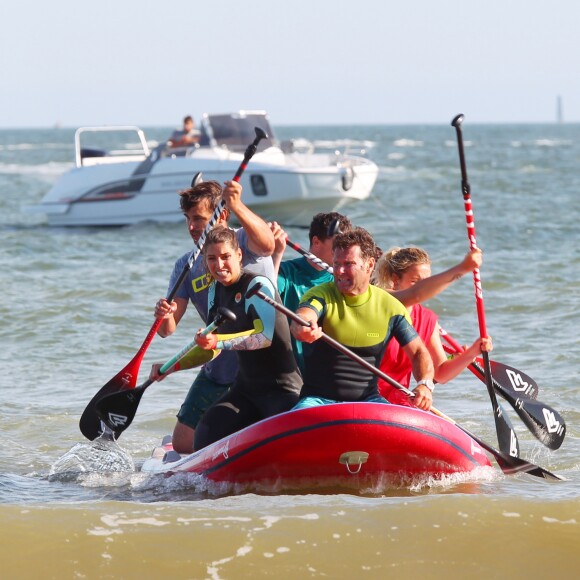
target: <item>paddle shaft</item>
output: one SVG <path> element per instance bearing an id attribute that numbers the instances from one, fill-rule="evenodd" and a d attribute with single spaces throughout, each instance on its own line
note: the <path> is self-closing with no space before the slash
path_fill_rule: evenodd
<path id="1" fill-rule="evenodd" d="M 327 271 L 333 275 L 333 268 L 317 256 L 291 240 L 287 235 L 286 237 L 286 244 L 304 256 L 311 262 L 315 264 L 322 269 Z M 330 222 L 326 233 L 328 238 L 330 238 L 341 232 L 340 231 L 340 220 L 336 218 Z"/>
<path id="2" fill-rule="evenodd" d="M 463 140 L 461 125 L 463 119 L 463 115 L 458 115 L 452 122 L 452 126 L 456 128 L 461 174 L 462 177 L 461 182 L 463 196 L 468 238 L 471 250 L 477 249 L 477 242 L 474 217 L 469 184 L 467 173 Z M 480 335 L 481 338 L 486 338 L 487 334 L 483 296 L 483 292 L 479 268 L 474 268 L 473 275 L 476 303 Z"/>
<path id="3" fill-rule="evenodd" d="M 495 449 L 468 431 L 442 412 L 432 407 L 431 412 L 455 425 L 496 458 L 498 464 L 504 473 L 509 474 L 520 472 L 525 472 L 538 477 L 555 480 L 561 480 L 562 478 L 538 466 L 517 457 L 513 457 Z M 323 332 L 320 338 L 377 376 L 388 382 L 409 396 L 414 396 L 414 393 L 337 341 Z M 261 285 L 257 284 L 247 292 L 246 297 L 256 295 L 292 320 L 303 326 L 310 327 L 310 323 L 278 302 L 271 298 L 259 289 Z"/>
<path id="4" fill-rule="evenodd" d="M 198 240 L 194 249 L 191 253 L 180 275 L 166 298 L 167 302 L 171 302 L 188 274 L 204 246 L 208 234 L 219 220 L 225 208 L 225 202 L 221 198 L 203 232 Z M 239 182 L 249 162 L 255 153 L 260 141 L 268 136 L 262 129 L 255 127 L 256 138 L 247 148 L 245 152 L 244 157 L 235 174 L 232 181 Z M 160 319 L 158 327 L 161 323 L 162 319 Z"/>
<path id="5" fill-rule="evenodd" d="M 184 347 L 159 368 L 159 373 L 161 376 L 166 374 L 171 368 L 193 348 L 198 347 L 195 339 Z M 222 316 L 219 316 L 204 329 L 200 333 L 201 336 L 205 336 L 215 330 L 226 318 Z"/>
<path id="6" fill-rule="evenodd" d="M 301 254 L 311 262 L 315 264 L 319 267 L 333 274 L 333 268 L 325 262 L 312 253 L 305 249 L 303 247 L 286 237 L 286 243 L 292 248 Z"/>
<path id="7" fill-rule="evenodd" d="M 374 374 L 411 397 L 415 396 L 413 392 L 385 373 L 358 355 L 330 336 L 323 332 L 320 338 Z M 256 295 L 292 320 L 305 327 L 311 327 L 310 323 L 282 304 L 273 299 L 259 289 L 262 284 L 256 284 L 247 292 L 246 297 Z"/>
<path id="8" fill-rule="evenodd" d="M 497 400 L 494 390 L 489 355 L 488 351 L 482 351 L 482 357 L 484 362 L 485 382 L 492 406 L 500 450 L 508 451 L 510 455 L 515 456 L 519 455 L 519 445 L 516 434 L 502 410 Z M 464 116 L 460 114 L 453 119 L 451 124 L 456 130 L 460 164 L 462 193 L 463 197 L 468 239 L 472 250 L 477 248 L 477 242 L 473 209 L 471 200 L 470 185 L 468 180 L 462 131 L 461 126 Z M 480 338 L 486 338 L 487 334 L 481 277 L 479 268 L 474 268 L 473 274 L 476 305 L 480 334 Z"/>

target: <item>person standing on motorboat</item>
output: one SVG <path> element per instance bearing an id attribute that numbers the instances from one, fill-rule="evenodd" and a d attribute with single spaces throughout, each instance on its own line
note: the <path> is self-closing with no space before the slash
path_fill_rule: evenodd
<path id="1" fill-rule="evenodd" d="M 183 129 L 176 129 L 171 135 L 168 140 L 168 145 L 173 148 L 180 147 L 185 147 L 193 145 L 199 142 L 201 133 L 195 126 L 194 118 L 189 115 L 183 118 Z"/>
<path id="2" fill-rule="evenodd" d="M 414 390 L 416 407 L 428 411 L 431 407 L 434 369 L 429 352 L 413 327 L 407 309 L 388 292 L 371 284 L 370 280 L 375 264 L 376 247 L 370 234 L 361 227 L 335 235 L 333 242 L 333 259 L 334 281 L 313 287 L 305 293 L 296 313 L 311 325 L 306 327 L 292 320 L 290 328 L 295 339 L 308 343 L 304 348 L 304 383 L 300 401 L 295 409 L 343 401 L 389 402 L 379 394 L 376 376 L 320 338 L 323 332 L 336 340 L 375 366 L 379 365 L 389 339 L 395 338 L 409 357 L 417 386 Z"/>
<path id="3" fill-rule="evenodd" d="M 431 310 L 419 304 L 407 306 L 414 327 L 426 345 L 434 365 L 434 379 L 439 383 L 445 383 L 458 375 L 484 351 L 490 352 L 493 348 L 491 337 L 476 339 L 471 346 L 462 353 L 448 359 L 442 345 L 437 315 Z M 408 247 L 404 248 L 394 247 L 383 254 L 378 261 L 373 278 L 373 283 L 386 290 L 395 292 L 407 290 L 422 281 L 431 277 L 431 261 L 426 251 L 417 247 Z M 411 366 L 409 359 L 396 341 L 389 341 L 379 368 L 407 388 L 410 384 Z M 392 403 L 408 406 L 414 406 L 408 396 L 379 377 L 378 385 L 380 393 Z M 480 267 L 482 262 L 482 252 L 477 248 L 468 252 L 460 266 L 467 272 Z"/>
<path id="4" fill-rule="evenodd" d="M 237 356 L 239 369 L 232 387 L 204 413 L 196 428 L 194 449 L 197 450 L 262 419 L 290 410 L 298 401 L 302 380 L 291 347 L 289 326 L 284 315 L 256 296 L 246 298 L 247 291 L 257 284 L 261 285 L 260 289 L 276 301 L 281 300 L 270 278 L 246 271 L 242 267 L 242 253 L 234 231 L 222 226 L 216 226 L 208 235 L 203 251 L 205 263 L 213 281 L 209 289 L 207 323 L 213 321 L 219 308 L 224 307 L 232 311 L 236 317 L 221 324 L 219 332 L 202 335 L 200 330 L 196 337 L 196 344 L 204 350 L 217 350 L 222 352 L 217 360 L 226 353 L 233 353 Z"/>
<path id="5" fill-rule="evenodd" d="M 267 224 L 241 201 L 242 187 L 238 182 L 228 181 L 223 189 L 216 181 L 206 181 L 180 193 L 180 203 L 191 238 L 197 243 L 222 197 L 226 206 L 217 224 L 226 226 L 230 213 L 234 215 L 241 226 L 235 233 L 242 254 L 243 266 L 248 270 L 275 280 L 275 275 L 271 255 L 275 246 L 274 237 Z M 192 451 L 196 426 L 204 412 L 222 395 L 227 391 L 235 379 L 238 369 L 238 362 L 234 352 L 225 351 L 217 359 L 206 364 L 198 373 L 177 416 L 177 421 L 173 434 L 173 443 L 175 451 L 187 453 Z M 208 291 L 211 280 L 200 254 L 170 305 L 164 297 L 159 299 L 155 308 L 155 317 L 164 319 L 157 333 L 164 338 L 173 334 L 187 309 L 189 301 L 193 303 L 202 320 L 207 323 L 208 307 Z M 169 283 L 171 289 L 183 269 L 191 253 L 186 253 L 176 261 Z M 153 365 L 151 376 L 157 378 L 159 365 Z"/>

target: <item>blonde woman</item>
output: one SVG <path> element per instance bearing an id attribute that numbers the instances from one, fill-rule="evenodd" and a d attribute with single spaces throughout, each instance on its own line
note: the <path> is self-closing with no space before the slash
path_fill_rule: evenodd
<path id="1" fill-rule="evenodd" d="M 413 325 L 427 347 L 433 361 L 435 382 L 446 383 L 461 372 L 483 351 L 492 351 L 492 341 L 490 337 L 476 339 L 470 347 L 460 354 L 448 360 L 441 342 L 437 316 L 433 311 L 419 304 L 407 305 Z M 396 247 L 384 253 L 378 261 L 374 274 L 373 283 L 395 295 L 410 288 L 418 282 L 431 277 L 431 261 L 428 254 L 423 249 L 415 247 L 400 248 Z M 387 345 L 380 367 L 381 370 L 405 386 L 409 387 L 411 374 L 411 364 L 408 358 L 397 342 L 391 340 Z M 379 392 L 392 403 L 413 406 L 407 396 L 381 379 L 379 379 Z M 476 268 L 481 265 L 481 252 L 473 249 L 470 254 Z"/>

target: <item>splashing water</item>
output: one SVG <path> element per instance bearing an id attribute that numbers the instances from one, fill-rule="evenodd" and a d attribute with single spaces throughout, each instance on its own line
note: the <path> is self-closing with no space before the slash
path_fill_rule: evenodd
<path id="1" fill-rule="evenodd" d="M 81 475 L 91 473 L 126 473 L 135 471 L 135 466 L 130 454 L 121 448 L 114 440 L 99 438 L 93 441 L 78 443 L 53 464 L 49 473 L 49 480 L 75 480 Z"/>

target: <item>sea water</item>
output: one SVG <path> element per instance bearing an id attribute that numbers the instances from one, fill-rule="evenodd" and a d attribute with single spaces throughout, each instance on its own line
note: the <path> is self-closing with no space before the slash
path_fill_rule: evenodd
<path id="1" fill-rule="evenodd" d="M 195 476 L 150 478 L 137 470 L 164 434 L 172 432 L 175 414 L 193 377 L 185 372 L 148 388 L 133 423 L 115 445 L 85 440 L 77 428 L 80 415 L 93 394 L 132 359 L 151 326 L 154 302 L 165 294 L 174 259 L 192 247 L 184 225 L 143 224 L 120 228 L 50 228 L 43 216 L 22 213 L 21 205 L 37 203 L 59 176 L 73 165 L 73 129 L 0 130 L 0 424 L 0 508 L 1 576 L 7 578 L 142 578 L 353 577 L 383 578 L 400 573 L 422 577 L 576 577 L 580 556 L 579 332 L 579 255 L 580 125 L 471 125 L 467 116 L 463 126 L 478 245 L 484 250 L 482 277 L 487 327 L 496 347 L 491 358 L 523 370 L 540 385 L 539 398 L 561 412 L 569 429 L 563 446 L 553 453 L 534 439 L 506 402 L 504 406 L 517 430 L 524 458 L 567 478 L 556 484 L 525 475 L 504 476 L 499 469 L 492 475 L 420 481 L 410 487 L 364 490 L 359 494 L 317 494 L 235 493 Z M 437 126 L 358 126 L 278 127 L 279 139 L 358 140 L 381 169 L 372 197 L 345 210 L 355 224 L 369 229 L 381 247 L 420 245 L 432 255 L 434 273 L 458 262 L 468 249 L 455 131 L 448 123 Z M 437 407 L 496 448 L 493 416 L 485 386 L 467 372 L 434 392 Z M 460 343 L 469 344 L 479 335 L 472 278 L 468 275 L 428 305 L 438 313 L 442 324 Z M 172 338 L 154 340 L 141 366 L 141 383 L 153 362 L 166 360 L 186 343 L 201 323 L 191 310 Z M 169 128 L 145 129 L 149 139 L 162 141 L 170 132 Z M 307 231 L 289 227 L 290 238 L 307 247 Z"/>

